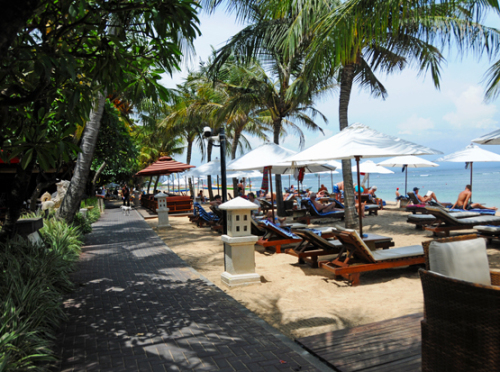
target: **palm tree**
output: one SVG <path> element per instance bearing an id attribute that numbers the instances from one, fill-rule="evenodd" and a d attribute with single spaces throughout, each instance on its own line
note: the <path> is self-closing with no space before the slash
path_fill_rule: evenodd
<path id="1" fill-rule="evenodd" d="M 375 75 L 377 71 L 389 73 L 415 64 L 421 72 L 430 71 L 435 85 L 439 87 L 440 66 L 444 59 L 437 46 L 441 47 L 451 42 L 451 35 L 455 36 L 462 49 L 480 50 L 485 47 L 491 53 L 498 48 L 498 36 L 495 31 L 484 27 L 473 22 L 475 15 L 479 14 L 485 4 L 465 1 L 436 3 L 411 1 L 403 2 L 392 0 L 377 1 L 353 0 L 344 2 L 308 1 L 277 1 L 272 0 L 260 5 L 259 10 L 265 20 L 260 27 L 252 26 L 242 31 L 242 37 L 231 49 L 238 51 L 238 56 L 263 56 L 269 58 L 266 46 L 271 45 L 280 49 L 286 60 L 302 52 L 307 54 L 303 62 L 305 66 L 304 81 L 314 80 L 319 71 L 328 75 L 336 75 L 340 84 L 339 125 L 341 130 L 348 126 L 348 106 L 353 83 L 358 82 L 362 87 L 370 89 L 372 95 L 384 98 L 387 92 Z M 343 160 L 343 175 L 346 194 L 346 226 L 355 228 L 354 197 L 350 160 Z M 254 13 L 246 1 L 232 1 L 229 6 L 243 19 L 255 19 Z M 498 1 L 492 0 L 493 5 L 498 9 Z M 275 22 L 277 13 L 281 22 Z M 218 5 L 217 0 L 210 5 Z"/>
<path id="2" fill-rule="evenodd" d="M 299 136 L 299 147 L 304 146 L 305 138 L 297 122 L 313 131 L 323 131 L 313 119 L 318 115 L 327 123 L 327 118 L 314 108 L 314 100 L 334 87 L 333 81 L 326 76 L 317 76 L 308 81 L 304 80 L 303 54 L 287 59 L 282 58 L 277 51 L 269 50 L 266 55 L 266 62 L 270 68 L 269 74 L 257 59 L 253 59 L 245 65 L 227 61 L 234 58 L 240 48 L 240 44 L 246 42 L 246 31 L 244 30 L 239 34 L 235 35 L 229 43 L 219 51 L 213 67 L 215 79 L 224 81 L 227 75 L 236 71 L 242 79 L 238 85 L 227 85 L 230 92 L 230 98 L 226 105 L 225 110 L 229 112 L 238 108 L 242 109 L 259 108 L 262 115 L 267 116 L 267 120 L 271 125 L 273 133 L 273 142 L 279 145 L 281 137 L 291 132 Z M 284 215 L 284 207 L 282 195 L 281 176 L 275 175 L 276 185 L 278 212 Z"/>

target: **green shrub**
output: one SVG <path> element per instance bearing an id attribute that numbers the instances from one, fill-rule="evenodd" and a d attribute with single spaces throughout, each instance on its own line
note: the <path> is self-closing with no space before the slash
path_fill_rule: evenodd
<path id="1" fill-rule="evenodd" d="M 82 234 L 87 234 L 91 232 L 92 232 L 92 227 L 90 221 L 86 218 L 80 213 L 76 213 L 73 221 L 73 225 L 79 229 Z"/>
<path id="2" fill-rule="evenodd" d="M 80 248 L 79 232 L 76 228 L 66 225 L 64 221 L 52 218 L 45 221 L 45 226 L 40 232 L 46 244 L 35 244 L 19 237 L 0 245 L 0 371 L 10 371 L 27 370 L 48 371 L 55 358 L 51 349 L 55 337 L 54 332 L 66 317 L 62 307 L 62 294 L 74 288 L 69 276 L 73 270 Z"/>

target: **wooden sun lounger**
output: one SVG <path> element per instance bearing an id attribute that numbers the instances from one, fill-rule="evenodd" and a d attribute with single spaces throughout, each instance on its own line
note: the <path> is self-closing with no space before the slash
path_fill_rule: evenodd
<path id="1" fill-rule="evenodd" d="M 303 217 L 296 218 L 298 221 L 302 221 L 307 224 L 310 224 L 311 219 L 326 218 L 335 218 L 343 220 L 345 216 L 345 211 L 333 211 L 324 213 L 318 211 L 310 200 L 311 199 L 304 199 L 301 201 L 301 205 L 306 208 L 309 213 L 310 214 Z"/>
<path id="2" fill-rule="evenodd" d="M 280 227 L 276 226 L 267 220 L 262 220 L 257 226 L 266 231 L 266 234 L 259 239 L 256 244 L 257 244 L 266 248 L 274 248 L 277 253 L 282 253 L 281 246 L 289 244 L 299 243 L 303 240 L 296 235 L 287 231 Z"/>
<path id="3" fill-rule="evenodd" d="M 397 267 L 421 264 L 425 263 L 424 251 L 421 245 L 416 245 L 391 249 L 371 251 L 359 236 L 356 231 L 336 231 L 334 234 L 342 244 L 342 249 L 337 258 L 331 261 L 325 261 L 319 262 L 319 266 L 334 273 L 337 278 L 342 277 L 350 281 L 353 286 L 359 285 L 360 279 L 360 273 L 365 272 Z"/>
<path id="4" fill-rule="evenodd" d="M 369 215 L 378 215 L 378 210 L 381 208 L 377 205 L 375 204 L 371 204 L 369 205 L 365 205 L 365 212 L 368 212 Z M 335 203 L 337 208 L 345 209 L 345 206 L 339 201 L 335 199 L 331 198 L 329 200 Z"/>
<path id="5" fill-rule="evenodd" d="M 199 203 L 195 202 L 194 205 L 195 210 L 196 208 L 196 214 L 198 218 L 192 220 L 197 224 L 198 227 L 203 227 L 204 225 L 208 226 L 212 226 L 218 223 L 219 219 L 217 216 L 212 213 L 207 213 L 204 209 Z"/>
<path id="6" fill-rule="evenodd" d="M 500 217 L 485 215 L 475 217 L 463 218 L 459 219 L 437 207 L 426 207 L 427 211 L 438 219 L 440 223 L 430 226 L 425 226 L 424 229 L 433 232 L 435 236 L 440 232 L 444 232 L 446 236 L 449 236 L 450 231 L 472 229 L 476 226 L 485 225 L 500 225 Z"/>
<path id="7" fill-rule="evenodd" d="M 302 242 L 294 248 L 290 248 L 285 250 L 286 253 L 298 258 L 298 264 L 306 263 L 310 264 L 313 268 L 318 268 L 318 257 L 327 255 L 338 254 L 341 249 L 341 244 L 338 240 L 332 239 L 328 240 L 315 233 L 314 229 L 300 229 L 295 231 L 295 234 L 302 238 Z M 324 232 L 331 232 L 332 228 L 318 229 Z"/>
<path id="8" fill-rule="evenodd" d="M 261 205 L 261 209 L 264 214 L 265 214 L 272 208 L 272 204 L 268 201 L 264 199 L 258 199 L 258 200 Z"/>
<path id="9" fill-rule="evenodd" d="M 424 214 L 411 214 L 407 216 L 407 223 L 414 224 L 417 229 L 422 229 L 426 226 L 436 224 L 443 221 L 441 221 L 433 215 L 427 212 Z M 445 211 L 445 213 L 448 213 L 454 217 L 459 219 L 480 216 L 480 214 L 475 212 L 452 212 L 450 213 Z"/>
<path id="10" fill-rule="evenodd" d="M 491 243 L 493 239 L 500 239 L 500 226 L 474 226 L 473 228 L 477 230 L 479 234 L 478 236 L 487 239 L 488 243 Z"/>

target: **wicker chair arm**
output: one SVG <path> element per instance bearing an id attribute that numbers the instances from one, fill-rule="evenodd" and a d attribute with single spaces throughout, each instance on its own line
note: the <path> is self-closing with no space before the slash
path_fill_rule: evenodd
<path id="1" fill-rule="evenodd" d="M 498 271 L 490 271 L 491 281 L 492 285 L 495 286 L 500 286 L 500 272 Z"/>

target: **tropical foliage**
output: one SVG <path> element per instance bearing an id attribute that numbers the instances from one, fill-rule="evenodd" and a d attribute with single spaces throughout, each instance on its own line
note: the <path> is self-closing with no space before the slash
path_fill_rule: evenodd
<path id="1" fill-rule="evenodd" d="M 5 371 L 35 370 L 46 371 L 55 363 L 56 357 L 52 349 L 57 329 L 66 318 L 62 306 L 62 294 L 72 290 L 73 284 L 69 277 L 79 256 L 82 239 L 81 230 L 51 216 L 44 220 L 44 226 L 40 231 L 44 243 L 36 244 L 21 238 L 16 238 L 0 244 L 0 370 Z"/>

